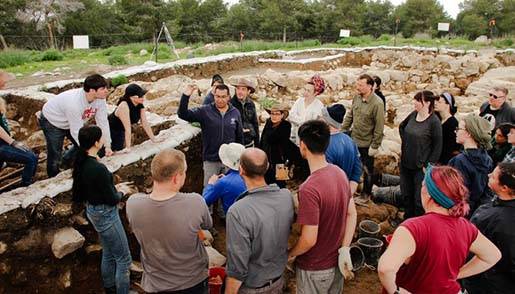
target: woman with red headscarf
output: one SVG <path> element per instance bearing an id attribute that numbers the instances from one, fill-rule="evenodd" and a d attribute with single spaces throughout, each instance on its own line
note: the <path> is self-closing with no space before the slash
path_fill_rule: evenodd
<path id="1" fill-rule="evenodd" d="M 386 293 L 424 293 L 457 294 L 462 293 L 460 285 L 457 280 L 481 273 L 494 265 L 501 257 L 500 251 L 471 223 L 462 216 L 468 215 L 469 207 L 467 200 L 468 191 L 463 183 L 463 179 L 457 170 L 448 166 L 442 166 L 432 167 L 427 167 L 421 190 L 421 199 L 425 214 L 419 217 L 411 218 L 403 222 L 394 233 L 389 246 L 380 259 L 378 267 L 379 277 Z M 475 255 L 466 263 L 469 251 Z"/>
<path id="2" fill-rule="evenodd" d="M 289 116 L 289 120 L 292 124 L 292 128 L 291 137 L 293 142 L 297 143 L 296 136 L 297 138 L 297 130 L 300 125 L 306 121 L 314 119 L 318 119 L 324 107 L 323 103 L 315 97 L 324 92 L 326 86 L 324 80 L 318 75 L 314 75 L 307 83 L 304 88 L 303 96 L 296 100 L 296 101 L 292 107 Z"/>

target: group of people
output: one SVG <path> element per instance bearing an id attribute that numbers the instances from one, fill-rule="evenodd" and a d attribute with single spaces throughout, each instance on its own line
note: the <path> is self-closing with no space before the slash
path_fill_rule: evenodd
<path id="1" fill-rule="evenodd" d="M 290 109 L 286 103 L 275 103 L 265 109 L 270 114 L 260 135 L 255 103 L 249 98 L 256 88 L 249 80 L 241 79 L 233 85 L 236 89 L 234 97 L 220 75 L 213 76 L 212 87 L 201 106 L 188 109 L 189 99 L 199 88 L 189 84 L 180 100 L 178 115 L 183 120 L 200 123 L 202 131 L 203 195 L 180 192 L 186 178 L 187 164 L 183 153 L 176 150 L 164 150 L 155 156 L 151 165 L 153 188 L 151 193 L 133 195 L 127 201 L 127 215 L 133 232 L 141 245 L 141 259 L 144 270 L 142 287 L 148 293 L 207 293 L 207 256 L 199 232 L 213 227 L 210 205 L 218 203 L 225 219 L 227 239 L 226 293 L 282 293 L 283 275 L 287 262 L 295 261 L 297 293 L 341 293 L 345 274 L 352 269 L 350 249 L 356 225 L 357 213 L 353 198 L 363 177 L 362 194 L 370 195 L 377 176 L 374 170 L 374 159 L 383 140 L 385 99 L 380 90 L 381 79 L 364 74 L 358 77 L 355 88 L 357 93 L 348 112 L 341 103 L 325 107 L 317 97 L 325 91 L 325 81 L 317 74 L 307 81 L 302 95 Z M 385 293 L 461 293 L 463 288 L 472 293 L 508 293 L 514 284 L 515 235 L 509 227 L 514 220 L 515 186 L 515 111 L 507 100 L 508 90 L 495 87 L 478 114 L 468 114 L 458 121 L 456 101 L 450 93 L 436 94 L 423 90 L 413 97 L 414 110 L 400 124 L 401 147 L 399 192 L 402 196 L 405 220 L 396 230 L 377 267 Z M 126 235 L 120 220 L 117 205 L 124 196 L 114 188 L 112 175 L 98 159 L 99 154 L 109 156 L 115 151 L 128 152 L 131 145 L 131 125 L 140 121 L 151 140 L 158 142 L 146 120 L 143 104 L 144 90 L 135 84 L 129 85 L 114 112 L 107 115 L 107 82 L 99 74 L 86 78 L 83 88 L 66 91 L 49 100 L 39 115 L 39 123 L 45 135 L 48 153 L 48 176 L 55 176 L 59 171 L 64 137 L 68 137 L 74 146 L 63 157 L 73 159 L 73 199 L 87 204 L 86 214 L 99 234 L 102 244 L 102 277 L 107 293 L 128 293 L 131 257 Z M 287 248 L 291 225 L 295 220 L 294 201 L 285 183 L 291 176 L 292 164 L 309 169 L 309 175 L 299 188 L 296 222 L 302 226 L 299 239 L 293 247 Z M 31 153 L 29 148 L 11 138 L 0 106 L 2 148 Z M 98 126 L 84 125 L 93 115 Z M 29 180 L 34 170 L 26 171 Z"/>
<path id="2" fill-rule="evenodd" d="M 86 77 L 82 88 L 67 90 L 57 95 L 44 104 L 42 110 L 36 114 L 38 123 L 45 137 L 47 154 L 47 177 L 54 177 L 59 173 L 62 162 L 66 166 L 71 166 L 79 147 L 78 132 L 83 125 L 94 119 L 97 125 L 101 128 L 105 147 L 101 151 L 101 155 L 110 156 L 116 151 L 123 152 L 130 152 L 132 133 L 132 125 L 140 122 L 148 137 L 154 142 L 161 142 L 162 139 L 155 137 L 147 120 L 143 103 L 146 91 L 136 84 L 130 84 L 125 90 L 124 96 L 120 97 L 116 108 L 112 113 L 108 114 L 106 99 L 109 92 L 108 83 L 101 75 L 96 74 Z M 37 168 L 38 156 L 26 145 L 12 138 L 6 116 L 5 100 L 1 99 L 0 104 L 0 149 L 1 147 L 0 158 L 3 162 L 11 162 L 24 164 L 21 185 L 26 186 L 31 184 Z M 0 72 L 0 90 L 10 78 L 6 72 Z M 63 154 L 64 138 L 69 140 L 72 146 Z"/>
<path id="3" fill-rule="evenodd" d="M 357 213 L 352 196 L 350 184 L 344 171 L 326 161 L 325 154 L 331 136 L 329 126 L 321 120 L 311 120 L 301 125 L 298 132 L 301 156 L 307 160 L 311 174 L 300 188 L 297 220 L 302 226 L 301 234 L 295 246 L 288 248 L 288 240 L 294 220 L 294 200 L 289 190 L 266 182 L 269 161 L 265 152 L 255 147 L 236 149 L 229 144 L 221 146 L 221 154 L 225 154 L 227 148 L 233 151 L 230 156 L 221 155 L 223 162 L 243 179 L 244 190 L 227 210 L 226 221 L 227 260 L 225 293 L 283 293 L 283 275 L 288 261 L 295 260 L 298 293 L 317 293 L 326 289 L 331 293 L 340 293 L 343 288 L 343 271 L 352 269 L 350 246 L 356 226 Z M 208 293 L 208 257 L 199 232 L 212 228 L 213 222 L 205 199 L 200 194 L 179 192 L 186 181 L 187 163 L 184 154 L 179 150 L 168 149 L 162 151 L 153 158 L 150 168 L 153 182 L 152 192 L 148 194 L 134 194 L 127 201 L 126 210 L 131 229 L 141 246 L 141 260 L 144 271 L 141 285 L 147 293 Z M 104 165 L 98 161 L 97 154 L 104 144 L 101 128 L 92 125 L 81 127 L 78 136 L 80 149 L 76 157 L 73 172 L 73 199 L 78 202 L 86 202 L 86 215 L 99 234 L 103 249 L 101 270 L 106 293 L 128 293 L 131 258 L 126 235 L 121 222 L 117 205 L 125 195 L 116 191 L 112 176 Z M 340 185 L 331 185 L 328 181 L 337 181 Z"/>

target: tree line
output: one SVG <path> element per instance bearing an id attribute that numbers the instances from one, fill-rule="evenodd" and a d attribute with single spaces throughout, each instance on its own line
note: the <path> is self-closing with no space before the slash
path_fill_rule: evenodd
<path id="1" fill-rule="evenodd" d="M 216 42 L 230 40 L 240 40 L 242 32 L 245 39 L 286 40 L 318 39 L 322 42 L 338 41 L 340 29 L 350 29 L 353 36 L 371 35 L 377 38 L 383 34 L 401 33 L 405 37 L 411 37 L 417 33 L 425 33 L 433 36 L 440 36 L 436 26 L 440 22 L 451 22 L 451 34 L 464 35 L 472 39 L 480 35 L 502 35 L 513 34 L 515 30 L 515 0 L 465 0 L 461 5 L 461 10 L 456 20 L 451 19 L 437 0 L 408 0 L 396 7 L 388 0 L 242 0 L 230 7 L 222 0 L 27 0 L 2 0 L 0 4 L 0 41 L 2 46 L 39 49 L 47 47 L 62 47 L 70 44 L 72 35 L 90 35 L 90 44 L 95 47 L 104 47 L 121 43 L 152 41 L 164 21 L 173 38 L 190 43 L 199 42 Z"/>

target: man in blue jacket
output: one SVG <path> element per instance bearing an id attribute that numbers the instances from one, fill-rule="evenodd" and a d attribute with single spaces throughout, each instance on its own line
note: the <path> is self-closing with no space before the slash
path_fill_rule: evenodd
<path id="1" fill-rule="evenodd" d="M 351 195 L 355 193 L 360 180 L 362 170 L 360 156 L 358 148 L 354 141 L 346 134 L 341 131 L 342 124 L 345 114 L 345 107 L 341 104 L 335 104 L 335 105 L 322 109 L 322 114 L 320 118 L 326 122 L 329 126 L 331 135 L 329 145 L 325 153 L 327 161 L 341 168 L 346 174 L 350 181 Z"/>
<path id="2" fill-rule="evenodd" d="M 210 177 L 222 173 L 224 166 L 220 160 L 218 153 L 220 146 L 225 143 L 243 143 L 243 135 L 241 117 L 239 112 L 236 108 L 229 104 L 230 96 L 228 85 L 218 85 L 215 89 L 214 96 L 215 102 L 208 105 L 204 105 L 192 109 L 188 109 L 189 97 L 199 88 L 195 85 L 189 85 L 181 98 L 178 112 L 178 117 L 189 122 L 200 122 L 202 133 L 202 150 L 204 178 L 204 185 L 205 187 Z"/>

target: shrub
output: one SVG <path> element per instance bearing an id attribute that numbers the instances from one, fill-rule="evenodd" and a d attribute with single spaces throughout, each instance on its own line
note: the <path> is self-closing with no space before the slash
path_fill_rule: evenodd
<path id="1" fill-rule="evenodd" d="M 128 62 L 124 56 L 122 55 L 113 55 L 108 58 L 108 63 L 111 65 L 123 65 L 128 64 Z"/>
<path id="2" fill-rule="evenodd" d="M 354 37 L 349 37 L 345 38 L 342 38 L 336 42 L 341 45 L 347 45 L 354 46 L 359 45 L 363 42 L 362 41 L 360 38 Z"/>
<path id="3" fill-rule="evenodd" d="M 58 61 L 63 60 L 64 57 L 63 54 L 58 51 L 54 49 L 50 49 L 45 51 L 41 54 L 40 60 L 43 61 Z"/>
<path id="4" fill-rule="evenodd" d="M 116 87 L 120 85 L 129 83 L 129 81 L 127 77 L 125 75 L 121 74 L 116 76 L 111 79 L 111 86 Z"/>
<path id="5" fill-rule="evenodd" d="M 263 109 L 267 109 L 270 108 L 276 104 L 280 103 L 272 98 L 265 97 L 265 98 L 260 99 L 259 102 L 261 106 Z"/>
<path id="6" fill-rule="evenodd" d="M 386 41 L 386 42 L 391 40 L 392 38 L 392 36 L 387 34 L 383 34 L 376 40 L 381 41 Z"/>

